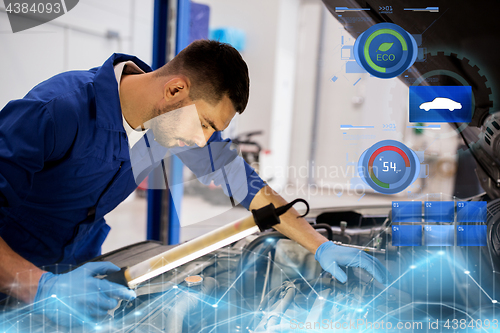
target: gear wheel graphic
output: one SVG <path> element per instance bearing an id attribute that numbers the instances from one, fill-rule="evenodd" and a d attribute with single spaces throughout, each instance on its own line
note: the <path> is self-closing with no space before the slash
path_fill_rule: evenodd
<path id="1" fill-rule="evenodd" d="M 470 85 L 472 90 L 473 114 L 472 121 L 468 125 L 478 127 L 483 123 L 493 105 L 491 98 L 492 91 L 488 84 L 487 78 L 479 73 L 480 69 L 477 65 L 472 64 L 469 59 L 459 57 L 457 54 L 448 52 L 432 52 L 426 54 L 426 61 L 422 62 L 415 62 L 414 65 L 402 74 L 403 81 L 406 85 L 413 86 L 424 85 L 437 86 Z M 455 136 L 465 128 L 467 124 L 463 124 L 458 128 L 445 133 L 440 133 L 439 138 L 445 138 Z M 395 93 L 393 87 L 391 94 Z"/>
<path id="2" fill-rule="evenodd" d="M 436 53 L 427 53 L 425 62 L 417 62 L 408 70 L 403 74 L 416 79 L 408 84 L 413 85 L 428 85 L 435 86 L 458 85 L 468 85 L 472 87 L 473 103 L 473 117 L 469 126 L 480 127 L 485 118 L 489 115 L 489 111 L 493 104 L 491 97 L 492 90 L 487 83 L 487 78 L 479 73 L 480 69 L 477 65 L 472 65 L 467 58 L 460 58 L 457 54 L 453 53 L 438 52 Z"/>

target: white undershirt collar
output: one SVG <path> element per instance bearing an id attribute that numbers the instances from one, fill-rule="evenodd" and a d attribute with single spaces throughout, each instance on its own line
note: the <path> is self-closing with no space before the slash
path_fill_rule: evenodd
<path id="1" fill-rule="evenodd" d="M 134 62 L 130 61 L 126 61 L 116 64 L 114 67 L 115 76 L 118 84 L 118 91 L 120 94 L 120 84 L 121 78 L 124 73 L 126 75 L 131 74 L 141 74 L 146 73 L 140 69 Z M 134 130 L 125 119 L 122 112 L 123 126 L 126 132 L 128 140 L 129 146 L 131 148 L 143 137 L 146 131 L 141 130 L 141 128 Z"/>

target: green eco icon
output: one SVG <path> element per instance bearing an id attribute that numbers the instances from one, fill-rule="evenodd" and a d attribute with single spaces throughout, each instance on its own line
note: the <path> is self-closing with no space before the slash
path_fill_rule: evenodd
<path id="1" fill-rule="evenodd" d="M 385 43 L 380 44 L 380 45 L 377 51 L 381 51 L 383 52 L 387 51 L 391 48 L 394 43 L 385 42 Z"/>

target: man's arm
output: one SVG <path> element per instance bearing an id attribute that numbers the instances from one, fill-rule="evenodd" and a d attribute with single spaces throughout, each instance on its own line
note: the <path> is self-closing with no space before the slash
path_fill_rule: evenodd
<path id="1" fill-rule="evenodd" d="M 12 250 L 6 242 L 0 237 L 0 291 L 9 294 L 14 297 L 27 303 L 32 303 L 37 292 L 38 284 L 40 278 L 45 272 L 23 258 Z"/>
<path id="2" fill-rule="evenodd" d="M 378 259 L 361 250 L 349 247 L 341 246 L 336 245 L 317 232 L 304 218 L 298 218 L 299 215 L 293 207 L 280 217 L 280 224 L 273 227 L 283 234 L 301 245 L 315 255 L 315 259 L 319 262 L 322 268 L 330 273 L 339 281 L 343 283 L 347 281 L 347 276 L 340 266 L 359 267 L 364 269 L 382 283 L 387 283 L 392 279 L 389 272 Z M 283 206 L 288 203 L 281 196 L 272 190 L 269 186 L 265 186 L 257 193 L 250 204 L 249 210 L 257 209 L 272 203 L 277 207 Z"/>
<path id="3" fill-rule="evenodd" d="M 10 101 L 0 112 L 0 207 L 15 207 L 21 204 L 26 196 L 27 190 L 32 188 L 32 180 L 35 173 L 43 168 L 44 163 L 54 151 L 55 143 L 55 128 L 54 123 L 44 103 L 34 99 L 23 98 L 23 99 Z M 28 303 L 33 301 L 37 292 L 38 282 L 44 271 L 38 268 L 30 262 L 19 255 L 0 237 L 0 291 L 8 293 L 14 297 Z M 2 235 L 6 238 L 10 235 L 6 233 Z M 1 220 L 0 223 L 9 223 Z"/>
<path id="4" fill-rule="evenodd" d="M 280 217 L 281 223 L 275 226 L 275 229 L 289 238 L 295 241 L 314 254 L 319 246 L 323 243 L 329 240 L 320 234 L 303 218 L 298 218 L 300 215 L 293 207 Z M 269 186 L 265 186 L 256 194 L 249 207 L 250 210 L 257 209 L 267 205 L 272 202 L 276 208 L 287 204 L 287 201 L 283 198 L 270 187 Z"/>

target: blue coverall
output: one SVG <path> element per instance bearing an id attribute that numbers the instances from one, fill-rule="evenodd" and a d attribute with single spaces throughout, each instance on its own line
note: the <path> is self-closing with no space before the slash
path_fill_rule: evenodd
<path id="1" fill-rule="evenodd" d="M 122 54 L 113 54 L 102 66 L 88 71 L 70 71 L 55 76 L 37 85 L 22 99 L 9 102 L 0 112 L 0 235 L 15 252 L 38 266 L 51 265 L 57 263 L 74 265 L 88 260 L 100 254 L 100 248 L 110 229 L 103 217 L 120 203 L 136 188 L 138 183 L 160 162 L 167 149 L 163 147 L 156 147 L 160 157 L 151 160 L 150 155 L 142 151 L 130 153 L 126 133 L 123 127 L 118 88 L 113 66 L 120 62 L 131 60 L 147 73 L 152 69 L 136 57 Z M 205 148 L 178 148 L 172 149 L 199 178 L 209 182 L 209 173 L 226 163 L 227 157 L 242 159 L 229 150 L 230 140 L 222 140 L 220 132 L 215 132 Z M 242 161 L 246 175 L 245 195 L 240 202 L 247 210 L 255 194 L 266 184 L 247 163 Z M 133 173 L 130 155 L 137 155 Z M 148 131 L 149 144 L 159 146 L 151 137 Z"/>

